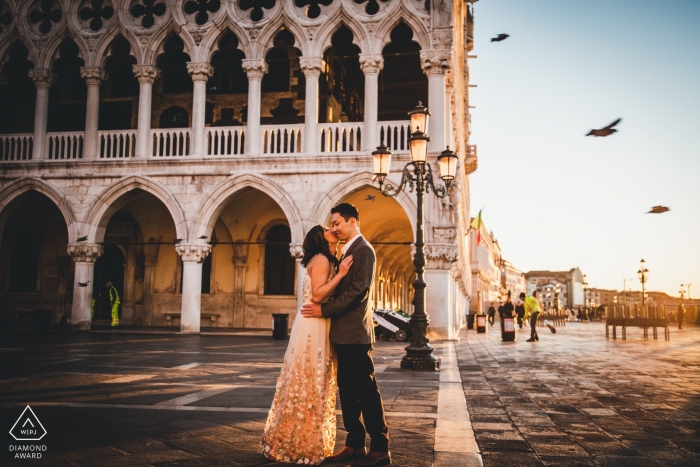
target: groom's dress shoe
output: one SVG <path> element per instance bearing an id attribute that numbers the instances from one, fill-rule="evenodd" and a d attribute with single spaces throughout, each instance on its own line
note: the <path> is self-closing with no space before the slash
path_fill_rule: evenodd
<path id="1" fill-rule="evenodd" d="M 344 446 L 339 452 L 325 459 L 325 463 L 339 463 L 343 462 L 347 463 L 364 458 L 366 454 L 365 448 L 358 448 L 354 449 L 347 446 Z"/>
<path id="2" fill-rule="evenodd" d="M 389 452 L 384 453 L 380 452 L 371 451 L 360 460 L 358 460 L 352 463 L 352 467 L 373 467 L 386 466 L 391 464 L 391 456 Z"/>

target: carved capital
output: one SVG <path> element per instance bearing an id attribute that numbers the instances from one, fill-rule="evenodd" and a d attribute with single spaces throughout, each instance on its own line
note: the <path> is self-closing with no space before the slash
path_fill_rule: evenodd
<path id="1" fill-rule="evenodd" d="M 152 65 L 133 65 L 133 72 L 139 83 L 144 84 L 153 84 L 155 80 L 159 78 L 161 73 L 159 69 Z"/>
<path id="2" fill-rule="evenodd" d="M 104 250 L 103 246 L 99 244 L 77 243 L 75 244 L 68 244 L 67 249 L 68 254 L 72 257 L 75 262 L 94 262 L 103 254 Z"/>
<path id="3" fill-rule="evenodd" d="M 458 260 L 459 254 L 458 247 L 453 245 L 425 245 L 424 250 L 426 261 L 426 269 L 451 269 L 452 263 Z"/>
<path id="4" fill-rule="evenodd" d="M 29 77 L 34 81 L 36 88 L 50 88 L 53 83 L 56 79 L 57 75 L 47 69 L 34 69 L 29 71 Z"/>
<path id="5" fill-rule="evenodd" d="M 452 68 L 452 57 L 451 50 L 428 50 L 420 52 L 421 67 L 426 75 L 439 74 L 445 74 L 447 69 Z"/>
<path id="6" fill-rule="evenodd" d="M 323 68 L 324 62 L 322 57 L 300 57 L 300 67 L 302 71 L 306 77 L 316 77 L 320 76 Z"/>
<path id="7" fill-rule="evenodd" d="M 361 68 L 365 75 L 370 74 L 377 74 L 383 69 L 384 63 L 384 57 L 380 54 L 364 54 L 360 53 L 359 56 L 359 63 Z"/>
<path id="8" fill-rule="evenodd" d="M 187 62 L 187 71 L 191 76 L 193 81 L 207 81 L 213 76 L 214 72 L 214 67 L 206 62 Z"/>
<path id="9" fill-rule="evenodd" d="M 81 77 L 85 80 L 88 86 L 97 86 L 101 85 L 102 81 L 106 80 L 108 75 L 106 71 L 102 68 L 96 67 L 90 68 L 84 67 L 80 67 L 80 73 Z"/>
<path id="10" fill-rule="evenodd" d="M 250 80 L 262 80 L 263 76 L 267 73 L 268 69 L 267 63 L 262 59 L 242 59 L 242 67 L 245 72 Z"/>
<path id="11" fill-rule="evenodd" d="M 233 245 L 234 254 L 232 260 L 235 266 L 244 266 L 247 262 L 249 249 L 249 245 L 242 240 L 236 240 L 242 242 Z"/>
<path id="12" fill-rule="evenodd" d="M 447 49 L 451 49 L 453 42 L 453 33 L 452 29 L 437 29 L 432 32 L 431 42 L 433 49 L 439 49 L 437 50 Z"/>
<path id="13" fill-rule="evenodd" d="M 176 246 L 176 251 L 181 257 L 183 262 L 202 262 L 208 255 L 211 251 L 211 245 L 189 244 L 180 244 Z"/>
<path id="14" fill-rule="evenodd" d="M 290 253 L 292 257 L 298 260 L 302 259 L 304 254 L 303 249 L 301 244 L 291 244 L 290 247 Z"/>

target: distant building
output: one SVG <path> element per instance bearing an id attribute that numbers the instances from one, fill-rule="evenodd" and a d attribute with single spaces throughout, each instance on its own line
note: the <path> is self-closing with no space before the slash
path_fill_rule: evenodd
<path id="1" fill-rule="evenodd" d="M 486 311 L 490 303 L 498 301 L 501 293 L 501 249 L 493 234 L 488 232 L 483 222 L 479 231 L 471 229 L 469 233 L 471 268 L 471 288 L 470 313 L 481 313 Z M 477 237 L 479 232 L 481 240 L 477 246 Z"/>
<path id="2" fill-rule="evenodd" d="M 524 273 L 514 267 L 512 263 L 506 260 L 501 260 L 501 286 L 504 291 L 504 294 L 507 294 L 509 290 L 513 299 L 517 298 L 521 292 L 527 292 L 527 285 Z"/>
<path id="3" fill-rule="evenodd" d="M 560 287 L 559 302 L 559 307 L 576 307 L 584 305 L 583 276 L 579 268 L 575 267 L 568 271 L 551 271 L 545 270 L 525 272 L 525 278 L 527 282 L 527 293 L 530 294 L 536 290 L 545 304 L 545 307 L 554 306 L 555 298 L 555 288 L 558 283 Z"/>

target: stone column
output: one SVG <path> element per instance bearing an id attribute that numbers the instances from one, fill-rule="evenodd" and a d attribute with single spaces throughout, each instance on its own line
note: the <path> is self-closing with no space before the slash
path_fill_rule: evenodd
<path id="1" fill-rule="evenodd" d="M 148 157 L 150 154 L 150 137 L 151 121 L 152 99 L 152 85 L 160 76 L 160 71 L 157 67 L 150 65 L 133 65 L 133 72 L 139 82 L 140 89 L 139 93 L 138 122 L 135 157 Z"/>
<path id="2" fill-rule="evenodd" d="M 428 106 L 431 116 L 427 132 L 431 140 L 429 144 L 429 151 L 434 152 L 442 152 L 446 147 L 446 126 L 452 122 L 446 122 L 446 88 L 445 75 L 447 70 L 451 68 L 451 50 L 427 50 L 420 53 L 422 67 L 429 80 L 429 101 Z"/>
<path id="3" fill-rule="evenodd" d="M 192 120 L 192 155 L 201 157 L 206 155 L 205 132 L 206 92 L 206 85 L 208 80 L 213 76 L 214 68 L 209 64 L 205 62 L 187 62 L 187 69 L 191 76 L 193 81 L 193 97 Z"/>
<path id="4" fill-rule="evenodd" d="M 304 150 L 306 154 L 316 154 L 320 148 L 317 147 L 318 119 L 319 108 L 318 104 L 319 82 L 319 77 L 322 71 L 323 63 L 322 57 L 300 57 L 300 67 L 304 74 L 306 79 L 305 110 Z"/>
<path id="5" fill-rule="evenodd" d="M 451 272 L 452 265 L 458 258 L 458 248 L 452 245 L 434 244 L 425 246 L 426 265 L 425 280 L 429 285 L 426 291 L 426 310 L 430 317 L 430 324 L 428 330 L 430 339 L 446 340 L 456 339 L 459 331 L 459 323 L 455 322 L 454 306 L 452 300 L 455 284 Z"/>
<path id="6" fill-rule="evenodd" d="M 100 85 L 107 77 L 106 72 L 101 68 L 89 68 L 81 67 L 81 77 L 86 80 L 87 88 L 86 121 L 85 126 L 83 148 L 83 159 L 94 159 L 99 157 L 98 125 L 99 115 Z"/>
<path id="7" fill-rule="evenodd" d="M 46 138 L 48 117 L 49 95 L 49 91 L 52 84 L 56 80 L 56 75 L 49 70 L 45 69 L 29 70 L 29 77 L 35 82 L 36 89 L 35 118 L 33 140 L 33 149 L 32 160 L 39 160 L 47 158 Z"/>
<path id="8" fill-rule="evenodd" d="M 268 71 L 268 67 L 264 59 L 244 59 L 241 66 L 249 78 L 248 103 L 246 137 L 246 153 L 250 155 L 257 155 L 261 153 L 260 146 L 261 139 L 260 132 L 261 94 L 261 82 L 264 75 Z"/>
<path id="9" fill-rule="evenodd" d="M 175 247 L 177 252 L 181 257 L 183 262 L 181 324 L 181 332 L 186 333 L 200 333 L 201 305 L 202 263 L 211 250 L 211 245 L 181 244 Z"/>
<path id="10" fill-rule="evenodd" d="M 365 77 L 364 118 L 364 126 L 362 138 L 362 149 L 372 151 L 380 144 L 377 137 L 378 129 L 378 78 L 379 72 L 383 69 L 384 61 L 382 54 L 360 54 L 359 57 L 360 66 L 364 73 Z"/>
<path id="11" fill-rule="evenodd" d="M 249 247 L 249 244 L 233 244 L 234 252 L 232 259 L 234 266 L 234 285 L 233 316 L 233 328 L 245 328 L 245 280 Z"/>
<path id="12" fill-rule="evenodd" d="M 158 255 L 158 244 L 152 245 L 145 244 L 144 247 L 145 262 L 144 275 L 143 308 L 142 325 L 151 326 L 153 322 L 154 308 L 154 286 L 155 272 Z"/>
<path id="13" fill-rule="evenodd" d="M 303 283 L 306 272 L 306 269 L 302 266 L 301 261 L 303 258 L 303 249 L 301 244 L 290 244 L 290 253 L 296 262 L 296 284 L 297 312 L 302 308 L 300 307 L 304 304 L 303 295 Z"/>
<path id="14" fill-rule="evenodd" d="M 98 257 L 102 255 L 103 251 L 103 245 L 95 244 L 79 243 L 81 244 L 69 244 L 67 248 L 68 254 L 73 257 L 75 264 L 75 282 L 73 286 L 73 297 L 71 317 L 71 324 L 74 330 L 89 330 L 91 326 L 91 313 L 94 272 L 94 264 Z M 81 283 L 88 285 L 84 286 L 80 286 Z"/>

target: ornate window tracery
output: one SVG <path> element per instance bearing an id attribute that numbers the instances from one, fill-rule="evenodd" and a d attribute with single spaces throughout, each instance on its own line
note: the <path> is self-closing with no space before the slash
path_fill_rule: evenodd
<path id="1" fill-rule="evenodd" d="M 263 9 L 271 9 L 276 5 L 276 0 L 239 0 L 239 8 L 244 11 L 251 10 L 250 15 L 251 21 L 258 22 L 264 17 L 264 13 Z"/>
<path id="2" fill-rule="evenodd" d="M 0 1 L 0 34 L 10 25 L 13 17 L 11 11 L 5 6 L 4 2 Z"/>
<path id="3" fill-rule="evenodd" d="M 376 15 L 379 11 L 379 5 L 378 1 L 381 1 L 382 3 L 386 3 L 390 0 L 354 0 L 355 4 L 359 4 L 368 3 L 365 7 L 365 12 L 369 15 Z M 425 3 L 429 3 L 429 0 L 428 1 Z"/>
<path id="4" fill-rule="evenodd" d="M 103 27 L 103 19 L 107 20 L 111 19 L 114 13 L 114 7 L 105 4 L 104 0 L 91 0 L 91 6 L 82 8 L 79 13 L 79 17 L 84 21 L 90 20 L 89 26 L 91 30 L 97 32 Z"/>
<path id="5" fill-rule="evenodd" d="M 155 17 L 164 15 L 166 11 L 166 4 L 163 2 L 156 3 L 156 0 L 142 0 L 142 3 L 136 3 L 131 7 L 130 11 L 133 17 L 136 18 L 143 16 L 141 23 L 142 27 L 147 29 L 151 27 L 155 24 Z"/>
<path id="6" fill-rule="evenodd" d="M 185 13 L 189 15 L 195 14 L 195 21 L 197 25 L 204 25 L 209 19 L 209 13 L 215 13 L 220 9 L 221 5 L 220 0 L 191 0 L 185 3 L 184 8 Z"/>
<path id="7" fill-rule="evenodd" d="M 305 13 L 308 18 L 314 19 L 319 17 L 321 12 L 320 6 L 329 6 L 333 0 L 295 0 L 295 5 L 300 8 L 306 7 Z"/>
<path id="8" fill-rule="evenodd" d="M 63 12 L 60 8 L 60 4 L 57 8 L 54 8 L 54 0 L 41 0 L 38 9 L 31 11 L 28 17 L 29 21 L 33 24 L 38 24 L 39 32 L 42 34 L 46 34 L 50 32 L 52 28 L 52 23 L 57 23 L 61 21 Z"/>

